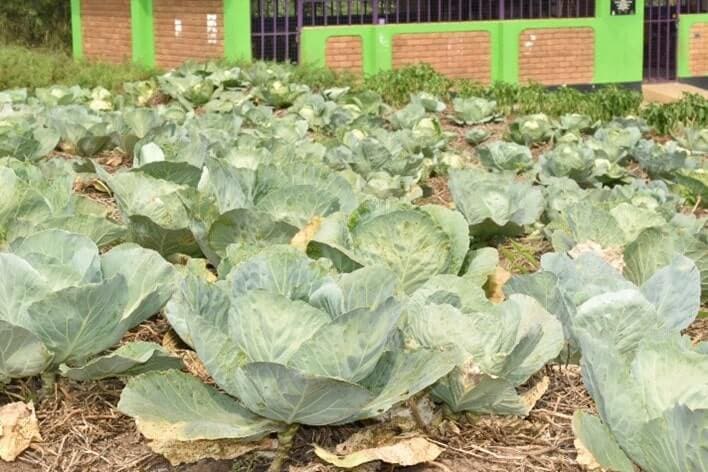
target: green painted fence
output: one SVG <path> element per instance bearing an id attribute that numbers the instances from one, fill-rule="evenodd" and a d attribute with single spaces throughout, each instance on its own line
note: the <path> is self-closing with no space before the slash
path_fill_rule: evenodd
<path id="1" fill-rule="evenodd" d="M 368 75 L 392 68 L 392 47 L 393 37 L 398 34 L 434 32 L 466 32 L 485 31 L 490 33 L 492 45 L 492 80 L 516 83 L 519 79 L 519 39 L 522 32 L 529 29 L 581 27 L 593 28 L 595 35 L 595 64 L 594 83 L 638 82 L 642 80 L 643 32 L 643 16 L 639 13 L 628 16 L 610 16 L 610 0 L 597 0 L 596 18 L 490 21 L 472 22 L 430 23 L 317 27 L 304 28 L 301 37 L 301 62 L 319 66 L 325 66 L 325 49 L 328 38 L 339 36 L 360 36 L 362 41 L 364 75 Z M 643 12 L 643 0 L 637 0 L 637 12 Z"/>
<path id="2" fill-rule="evenodd" d="M 251 61 L 250 1 L 251 0 L 224 0 L 223 12 L 224 18 L 224 50 L 226 58 L 233 61 Z M 131 0 L 130 7 L 131 14 L 132 56 L 133 62 L 152 68 L 156 66 L 153 8 L 153 0 Z M 84 59 L 82 26 L 81 17 L 81 0 L 71 0 L 72 15 L 73 53 L 75 59 Z"/>
<path id="3" fill-rule="evenodd" d="M 688 78 L 693 77 L 689 64 L 690 54 L 691 30 L 695 24 L 708 23 L 708 14 L 689 14 L 685 15 L 681 15 L 679 23 L 677 61 L 677 74 L 679 78 Z"/>
<path id="4" fill-rule="evenodd" d="M 485 31 L 490 33 L 492 44 L 492 80 L 516 83 L 519 79 L 519 38 L 523 31 L 536 28 L 588 27 L 593 29 L 595 38 L 594 51 L 595 55 L 594 84 L 640 82 L 643 78 L 642 66 L 644 41 L 643 28 L 644 0 L 636 0 L 636 14 L 627 16 L 611 16 L 610 11 L 610 0 L 597 0 L 595 18 L 432 23 L 309 27 L 303 28 L 300 41 L 300 62 L 325 67 L 325 49 L 328 38 L 339 36 L 359 36 L 362 41 L 364 75 L 368 75 L 392 68 L 392 39 L 396 34 L 435 32 L 462 32 Z M 230 61 L 247 61 L 252 60 L 250 0 L 224 0 L 224 55 Z M 148 67 L 155 67 L 155 43 L 153 21 L 153 0 L 131 0 L 132 50 L 133 61 Z M 697 23 L 708 23 L 708 14 L 691 14 L 680 17 L 677 59 L 678 77 L 683 78 L 692 77 L 689 65 L 691 27 Z M 84 56 L 81 16 L 81 0 L 71 0 L 74 57 L 81 60 Z"/>

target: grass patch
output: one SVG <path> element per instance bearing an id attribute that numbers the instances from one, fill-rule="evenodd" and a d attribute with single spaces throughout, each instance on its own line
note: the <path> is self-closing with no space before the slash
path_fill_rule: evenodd
<path id="1" fill-rule="evenodd" d="M 118 65 L 101 63 L 90 63 L 82 61 L 76 61 L 65 52 L 39 49 L 34 49 L 13 45 L 0 46 L 0 90 L 16 88 L 28 88 L 32 89 L 54 85 L 78 85 L 89 88 L 100 86 L 115 91 L 119 90 L 123 83 L 131 81 L 143 80 L 154 75 L 158 72 L 131 64 L 122 64 Z"/>

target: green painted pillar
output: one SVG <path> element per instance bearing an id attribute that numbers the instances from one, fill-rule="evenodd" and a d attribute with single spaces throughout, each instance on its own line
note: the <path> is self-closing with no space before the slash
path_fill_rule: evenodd
<path id="1" fill-rule="evenodd" d="M 154 33 L 153 10 L 153 0 L 131 0 L 131 20 L 132 42 L 132 52 L 133 62 L 151 68 L 155 68 L 155 46 Z"/>
<path id="2" fill-rule="evenodd" d="M 373 50 L 375 59 L 374 61 L 373 74 L 382 71 L 391 70 L 393 66 L 393 46 L 392 42 L 393 38 L 393 34 L 389 29 L 382 25 L 372 25 L 374 39 Z"/>
<path id="3" fill-rule="evenodd" d="M 251 27 L 251 21 L 250 0 L 224 0 L 224 52 L 227 60 L 233 62 L 250 62 L 252 58 Z"/>
<path id="4" fill-rule="evenodd" d="M 81 0 L 71 0 L 70 8 L 71 8 L 72 43 L 73 57 L 76 59 L 81 59 L 84 57 L 82 28 L 81 11 Z"/>

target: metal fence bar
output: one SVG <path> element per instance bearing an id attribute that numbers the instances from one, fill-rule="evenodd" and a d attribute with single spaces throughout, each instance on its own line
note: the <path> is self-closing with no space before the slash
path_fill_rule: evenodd
<path id="1" fill-rule="evenodd" d="M 251 21 L 254 57 L 258 59 L 296 61 L 299 57 L 299 34 L 303 27 L 312 26 L 398 23 L 453 22 L 517 19 L 593 17 L 595 13 L 595 0 L 357 0 L 250 0 L 252 7 Z M 708 2 L 703 9 L 703 0 L 678 0 L 677 12 L 694 13 L 708 11 Z M 653 50 L 649 54 L 659 54 L 657 64 L 664 62 L 663 53 Z M 650 15 L 659 13 L 653 8 L 647 8 Z M 654 34 L 665 34 L 659 28 L 654 28 Z"/>

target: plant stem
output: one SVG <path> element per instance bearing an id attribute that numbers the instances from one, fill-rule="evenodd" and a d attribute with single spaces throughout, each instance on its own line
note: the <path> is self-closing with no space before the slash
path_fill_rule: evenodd
<path id="1" fill-rule="evenodd" d="M 407 404 L 412 414 L 414 420 L 417 425 L 426 435 L 431 436 L 431 432 L 430 429 L 423 419 L 420 410 L 418 406 L 416 397 L 411 397 L 413 398 L 408 399 Z"/>
<path id="2" fill-rule="evenodd" d="M 42 386 L 39 392 L 38 399 L 40 401 L 45 398 L 53 394 L 54 392 L 56 380 L 56 374 L 53 372 L 45 372 L 41 374 Z"/>
<path id="3" fill-rule="evenodd" d="M 294 438 L 299 428 L 299 424 L 292 424 L 289 428 L 278 435 L 279 444 L 276 453 L 276 455 L 266 472 L 281 472 L 283 466 L 293 445 Z"/>

